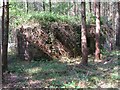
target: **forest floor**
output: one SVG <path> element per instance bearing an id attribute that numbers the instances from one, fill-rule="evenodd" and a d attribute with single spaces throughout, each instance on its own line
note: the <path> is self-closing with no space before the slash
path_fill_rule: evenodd
<path id="1" fill-rule="evenodd" d="M 65 57 L 60 60 L 47 61 L 43 60 L 39 61 L 33 61 L 29 62 L 27 61 L 23 61 L 16 58 L 18 57 L 11 58 L 11 60 L 9 64 L 9 72 L 5 74 L 5 82 L 3 85 L 4 88 L 118 88 L 119 84 L 120 77 L 118 74 L 118 70 L 120 70 L 118 67 L 120 64 L 120 60 L 118 61 L 119 56 L 120 58 L 120 52 L 116 51 L 114 51 L 104 54 L 103 59 L 101 62 L 93 62 L 93 57 L 90 56 L 89 59 L 89 64 L 87 67 L 83 66 L 79 67 L 78 66 L 80 62 L 80 57 L 72 59 L 69 59 Z"/>

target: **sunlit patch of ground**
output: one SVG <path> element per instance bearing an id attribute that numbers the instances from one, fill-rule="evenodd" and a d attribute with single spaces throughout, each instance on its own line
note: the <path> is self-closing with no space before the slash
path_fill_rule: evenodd
<path id="1" fill-rule="evenodd" d="M 14 87 L 21 88 L 27 87 L 40 88 L 44 87 L 49 88 L 118 88 L 118 83 L 120 79 L 120 77 L 118 73 L 119 68 L 117 67 L 120 65 L 120 61 L 118 59 L 119 54 L 120 56 L 120 52 L 116 51 L 110 52 L 112 53 L 107 54 L 105 58 L 103 58 L 102 62 L 93 62 L 93 57 L 89 57 L 89 66 L 76 67 L 80 64 L 81 57 L 70 59 L 66 58 L 68 57 L 64 57 L 60 60 L 48 61 L 33 61 L 29 62 L 15 59 L 13 59 L 9 65 L 9 70 L 10 72 L 5 74 L 5 82 L 4 87 L 10 88 L 11 87 L 16 88 Z"/>

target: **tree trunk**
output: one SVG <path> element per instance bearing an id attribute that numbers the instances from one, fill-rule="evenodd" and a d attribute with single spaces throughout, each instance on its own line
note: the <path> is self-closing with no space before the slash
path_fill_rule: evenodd
<path id="1" fill-rule="evenodd" d="M 116 33 L 117 31 L 116 36 L 116 45 L 118 48 L 119 50 L 120 48 L 120 0 L 117 4 L 119 5 L 117 6 L 118 8 L 117 16 L 118 14 L 117 19 L 117 28 Z"/>
<path id="2" fill-rule="evenodd" d="M 94 0 L 94 15 L 96 15 L 96 0 Z"/>
<path id="3" fill-rule="evenodd" d="M 28 0 L 26 0 L 26 10 L 28 14 Z"/>
<path id="4" fill-rule="evenodd" d="M 1 53 L 2 49 L 2 8 L 1 8 L 0 9 L 0 90 L 2 90 L 2 51 Z M 2 6 L 1 4 L 0 7 L 3 7 Z M 3 2 L 2 0 L 0 3 Z"/>
<path id="5" fill-rule="evenodd" d="M 3 30 L 2 35 L 3 33 L 2 37 L 3 35 L 2 40 L 2 54 L 3 68 L 3 72 L 5 72 L 8 68 L 7 60 L 7 56 L 8 42 L 8 38 L 9 24 L 9 1 L 8 0 L 5 2 L 4 0 L 3 4 L 4 8 L 3 6 L 3 11 L 2 22 L 3 20 L 2 25 L 2 32 Z"/>
<path id="6" fill-rule="evenodd" d="M 106 16 L 106 2 L 103 2 L 103 16 Z"/>
<path id="7" fill-rule="evenodd" d="M 29 13 L 28 12 L 28 0 L 25 0 L 24 2 L 25 12 Z"/>
<path id="8" fill-rule="evenodd" d="M 74 14 L 76 17 L 77 13 L 77 4 L 74 0 L 73 4 L 74 2 Z"/>
<path id="9" fill-rule="evenodd" d="M 98 60 L 100 59 L 100 2 L 95 2 L 96 6 L 96 36 L 95 34 L 96 38 L 96 48 L 95 55 L 95 59 Z"/>
<path id="10" fill-rule="evenodd" d="M 76 0 L 73 0 L 74 5 L 73 3 L 74 7 L 74 14 L 77 15 L 78 15 L 78 2 L 77 4 Z"/>
<path id="11" fill-rule="evenodd" d="M 89 3 L 89 12 L 91 13 L 92 12 L 91 3 L 90 1 Z"/>
<path id="12" fill-rule="evenodd" d="M 81 2 L 81 21 L 82 19 L 81 26 L 81 45 L 82 59 L 81 64 L 86 65 L 88 64 L 88 55 L 87 44 L 86 31 L 86 12 L 85 14 L 86 11 L 85 6 L 85 2 Z"/>
<path id="13" fill-rule="evenodd" d="M 4 70 L 4 62 L 5 64 L 3 57 L 3 52 L 4 46 L 3 48 L 4 44 L 4 20 L 5 14 L 4 16 L 5 12 L 5 4 L 4 0 L 3 0 L 3 4 L 2 15 L 2 73 Z"/>
<path id="14" fill-rule="evenodd" d="M 67 13 L 68 17 L 70 14 L 70 9 Z M 68 7 L 70 7 L 70 2 L 68 2 Z"/>
<path id="15" fill-rule="evenodd" d="M 43 0 L 43 11 L 45 11 L 45 2 Z"/>
<path id="16" fill-rule="evenodd" d="M 52 3 L 51 5 L 51 0 L 49 0 L 49 10 L 51 13 L 52 9 L 51 7 Z"/>

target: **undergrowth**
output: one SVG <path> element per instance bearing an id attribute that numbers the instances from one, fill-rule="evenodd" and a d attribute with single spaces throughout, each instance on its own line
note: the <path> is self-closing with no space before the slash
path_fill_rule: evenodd
<path id="1" fill-rule="evenodd" d="M 108 88 L 106 87 L 112 88 L 116 87 L 117 84 L 120 79 L 119 74 L 118 76 L 118 71 L 119 69 L 117 65 L 118 65 L 118 61 L 116 60 L 116 56 L 120 54 L 120 52 L 116 51 L 112 51 L 114 52 L 109 53 L 109 56 L 106 55 L 107 58 L 112 55 L 114 56 L 112 57 L 111 58 L 112 62 L 107 61 L 107 63 L 100 63 L 92 64 L 90 60 L 92 58 L 89 58 L 89 67 L 81 68 L 75 66 L 77 65 L 73 62 L 70 62 L 74 64 L 67 63 L 69 62 L 64 62 L 64 63 L 58 60 L 48 61 L 32 61 L 30 62 L 26 61 L 22 61 L 17 58 L 12 59 L 11 63 L 9 65 L 9 70 L 10 72 L 16 74 L 19 78 L 19 76 L 26 77 L 27 77 L 34 82 L 37 81 L 42 81 L 42 84 L 39 84 L 39 87 L 54 88 L 98 88 L 96 87 Z M 26 80 L 21 81 L 18 82 L 22 83 L 24 82 L 27 86 L 28 80 L 24 79 Z"/>

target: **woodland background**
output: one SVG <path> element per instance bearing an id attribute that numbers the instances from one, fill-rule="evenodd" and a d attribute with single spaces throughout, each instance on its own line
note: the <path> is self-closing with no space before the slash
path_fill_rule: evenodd
<path id="1" fill-rule="evenodd" d="M 119 48 L 120 50 L 120 1 L 116 2 L 97 2 L 96 0 L 92 2 L 76 2 L 73 0 L 68 1 L 70 2 L 57 2 L 57 0 L 53 2 L 50 0 L 46 0 L 34 1 L 30 2 L 26 0 L 24 1 L 18 2 L 15 0 L 2 0 L 0 4 L 1 5 L 0 9 L 1 15 L 1 25 L 0 29 L 1 43 L 0 47 L 1 51 L 1 55 L 0 59 L 2 68 L 3 88 L 64 88 L 118 88 L 120 76 L 119 75 L 119 66 L 120 62 L 119 61 L 120 53 Z"/>

